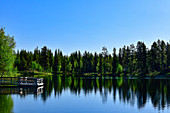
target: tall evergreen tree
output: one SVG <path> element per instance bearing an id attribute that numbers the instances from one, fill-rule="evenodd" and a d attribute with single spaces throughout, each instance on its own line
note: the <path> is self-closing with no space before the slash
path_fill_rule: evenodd
<path id="1" fill-rule="evenodd" d="M 51 70 L 53 66 L 54 62 L 54 58 L 53 54 L 51 50 L 48 50 L 49 59 L 50 69 Z"/>
<path id="2" fill-rule="evenodd" d="M 162 64 L 161 59 L 162 59 L 161 52 L 161 42 L 158 38 L 157 45 L 157 55 L 158 59 L 157 60 L 157 65 L 158 71 L 161 71 L 162 70 L 162 66 L 161 62 Z"/>
<path id="3" fill-rule="evenodd" d="M 142 71 L 143 69 L 144 73 L 146 73 L 148 69 L 147 66 L 147 53 L 146 46 L 143 42 L 142 44 L 142 54 L 143 52 L 142 58 L 143 66 Z"/>
<path id="4" fill-rule="evenodd" d="M 82 73 L 83 64 L 82 59 L 81 52 L 79 50 L 78 55 L 78 72 L 81 73 Z"/>
<path id="5" fill-rule="evenodd" d="M 125 63 L 126 67 L 126 71 L 129 72 L 130 68 L 130 62 L 131 64 L 130 60 L 131 56 L 130 57 L 131 53 L 130 48 L 131 47 L 127 46 L 126 53 L 126 58 Z"/>
<path id="6" fill-rule="evenodd" d="M 107 63 L 107 59 L 109 54 L 107 48 L 105 47 L 103 47 L 102 50 L 103 61 L 104 69 L 104 73 L 106 73 L 107 67 L 106 69 Z"/>
<path id="7" fill-rule="evenodd" d="M 119 62 L 122 66 L 122 49 L 120 47 L 119 52 Z"/>
<path id="8" fill-rule="evenodd" d="M 122 63 L 123 69 L 125 72 L 127 68 L 126 63 L 126 54 L 127 56 L 126 51 L 126 47 L 125 45 L 122 49 Z"/>
<path id="9" fill-rule="evenodd" d="M 34 52 L 33 61 L 36 61 L 36 63 L 40 63 L 40 50 L 38 48 L 38 47 L 34 49 Z"/>
<path id="10" fill-rule="evenodd" d="M 116 52 L 116 48 L 114 48 L 113 51 L 113 57 L 112 70 L 113 75 L 116 75 L 117 63 L 117 57 Z"/>
<path id="11" fill-rule="evenodd" d="M 164 41 L 162 39 L 161 44 L 161 65 L 162 63 L 161 67 L 161 71 L 165 71 L 167 63 L 167 59 L 166 50 L 166 45 Z"/>
<path id="12" fill-rule="evenodd" d="M 134 44 L 131 44 L 130 47 L 130 54 L 131 52 L 130 59 L 130 72 L 132 73 L 135 69 L 135 48 Z"/>
<path id="13" fill-rule="evenodd" d="M 103 58 L 102 54 L 99 54 L 99 73 L 103 74 L 104 72 L 103 62 Z"/>
<path id="14" fill-rule="evenodd" d="M 167 72 L 170 72 L 170 44 L 168 43 L 167 42 L 166 53 L 167 59 L 166 68 Z"/>
<path id="15" fill-rule="evenodd" d="M 61 69 L 62 65 L 61 67 L 61 62 L 60 57 L 57 52 L 57 50 L 55 50 L 54 61 L 53 70 L 54 74 L 59 73 L 60 73 Z"/>
<path id="16" fill-rule="evenodd" d="M 150 61 L 149 63 L 151 67 L 152 72 L 153 71 L 159 71 L 158 57 L 158 47 L 156 42 L 154 42 L 151 47 L 150 54 Z"/>
<path id="17" fill-rule="evenodd" d="M 40 61 L 42 68 L 43 66 L 44 70 L 48 70 L 50 66 L 49 60 L 49 56 L 47 47 L 45 45 L 41 50 L 41 63 Z"/>
<path id="18" fill-rule="evenodd" d="M 19 70 L 24 71 L 22 70 L 27 70 L 28 68 L 27 54 L 26 50 L 21 50 L 20 53 L 20 66 Z"/>
<path id="19" fill-rule="evenodd" d="M 97 72 L 97 68 L 99 61 L 98 55 L 95 51 L 94 58 L 94 72 L 96 73 Z"/>
<path id="20" fill-rule="evenodd" d="M 140 72 L 145 72 L 146 70 L 146 47 L 144 43 L 139 41 L 137 44 L 137 48 L 136 46 L 137 50 L 137 55 L 136 53 L 137 57 L 136 55 L 137 59 L 137 68 L 138 68 Z"/>

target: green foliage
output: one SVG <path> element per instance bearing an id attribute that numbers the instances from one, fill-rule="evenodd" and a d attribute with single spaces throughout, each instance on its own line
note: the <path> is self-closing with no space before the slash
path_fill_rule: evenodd
<path id="1" fill-rule="evenodd" d="M 114 48 L 113 51 L 113 57 L 112 68 L 112 72 L 115 76 L 116 73 L 118 61 L 117 61 L 116 48 Z"/>
<path id="2" fill-rule="evenodd" d="M 117 64 L 116 73 L 117 74 L 121 74 L 123 71 L 123 67 L 119 64 Z"/>
<path id="3" fill-rule="evenodd" d="M 59 73 L 61 72 L 62 64 L 61 65 L 62 60 L 61 62 L 62 59 L 62 55 L 61 57 L 62 54 L 59 49 L 57 54 L 57 50 L 55 50 L 54 62 L 53 69 L 54 74 Z"/>
<path id="4" fill-rule="evenodd" d="M 13 70 L 15 58 L 14 51 L 13 49 L 15 48 L 15 44 L 14 37 L 10 37 L 8 34 L 6 37 L 4 29 L 2 27 L 0 30 L 0 72 L 1 76 L 3 74 L 11 74 L 11 73 Z"/>
<path id="5" fill-rule="evenodd" d="M 42 68 L 40 64 L 39 65 L 36 61 L 32 61 L 31 69 L 36 70 L 40 72 L 42 72 Z"/>
<path id="6" fill-rule="evenodd" d="M 69 61 L 66 66 L 66 72 L 70 72 L 72 68 L 72 65 L 70 61 Z"/>
<path id="7" fill-rule="evenodd" d="M 49 51 L 45 45 L 41 50 L 41 56 L 40 60 L 41 58 L 40 63 L 44 70 L 48 70 L 50 67 L 50 61 L 49 63 L 50 60 L 48 51 Z"/>
<path id="8" fill-rule="evenodd" d="M 48 72 L 52 72 L 56 74 L 64 73 L 65 75 L 69 74 L 73 74 L 75 75 L 79 73 L 83 73 L 85 75 L 89 75 L 93 73 L 95 75 L 103 75 L 101 74 L 110 75 L 117 75 L 128 74 L 136 75 L 141 74 L 148 75 L 154 73 L 168 73 L 170 70 L 170 57 L 170 48 L 169 43 L 165 43 L 164 41 L 157 40 L 159 41 L 155 42 L 151 45 L 151 49 L 149 50 L 144 43 L 145 42 L 138 41 L 136 47 L 133 43 L 129 46 L 123 46 L 125 47 L 119 49 L 119 53 L 117 56 L 116 49 L 115 47 L 113 50 L 113 55 L 109 54 L 106 47 L 102 47 L 102 52 L 98 54 L 96 52 L 93 54 L 89 52 L 85 51 L 82 55 L 80 51 L 72 53 L 71 54 L 70 56 L 66 56 L 61 53 L 63 52 L 58 49 L 59 50 L 55 50 L 55 52 L 54 57 L 52 51 L 45 46 L 41 50 L 38 50 L 38 46 L 34 51 L 34 53 L 25 50 L 17 51 L 17 54 L 15 54 L 16 58 L 14 67 L 15 66 L 19 71 L 29 70 L 30 69 L 38 71 Z"/>

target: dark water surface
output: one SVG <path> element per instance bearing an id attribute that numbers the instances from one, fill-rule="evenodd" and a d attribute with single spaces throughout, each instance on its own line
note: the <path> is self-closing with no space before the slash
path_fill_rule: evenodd
<path id="1" fill-rule="evenodd" d="M 118 79 L 112 78 L 83 78 L 63 77 L 51 76 L 49 77 L 45 77 L 44 80 L 45 84 L 44 87 L 34 88 L 35 87 L 29 88 L 0 88 L 0 113 L 8 113 L 12 112 L 17 113 L 91 113 L 96 113 L 94 112 L 101 113 L 109 113 L 113 112 L 122 113 L 138 113 L 136 112 L 145 113 L 152 113 L 159 112 L 170 113 L 170 79 L 138 79 L 116 78 Z"/>

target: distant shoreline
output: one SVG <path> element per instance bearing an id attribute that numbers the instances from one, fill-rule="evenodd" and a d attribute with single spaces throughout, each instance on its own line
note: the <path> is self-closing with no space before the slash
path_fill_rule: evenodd
<path id="1" fill-rule="evenodd" d="M 92 73 L 65 73 L 67 74 L 61 73 L 56 73 L 56 74 L 44 72 L 39 72 L 35 71 L 37 72 L 29 71 L 21 71 L 23 72 L 18 72 L 17 76 L 34 76 L 38 75 L 47 76 L 60 76 L 71 77 L 69 76 L 74 77 L 140 77 L 138 78 L 148 77 L 159 78 L 166 77 L 170 78 L 170 73 L 163 73 L 163 74 L 156 72 L 158 73 L 152 74 L 154 73 L 146 74 L 134 74 L 136 75 L 130 74 L 127 75 L 123 74 L 118 75 L 108 74 Z"/>

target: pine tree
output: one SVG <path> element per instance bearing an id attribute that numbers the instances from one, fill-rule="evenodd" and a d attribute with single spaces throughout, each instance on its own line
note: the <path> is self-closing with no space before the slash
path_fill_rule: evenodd
<path id="1" fill-rule="evenodd" d="M 126 67 L 126 71 L 129 73 L 130 67 L 130 57 L 131 59 L 130 55 L 131 55 L 130 51 L 131 53 L 130 48 L 131 47 L 127 46 L 126 53 L 126 59 L 125 63 Z"/>
<path id="2" fill-rule="evenodd" d="M 139 41 L 137 44 L 137 48 L 136 46 L 137 50 L 137 55 L 136 53 L 137 57 L 136 55 L 137 61 L 137 67 L 139 70 L 139 72 L 141 72 L 145 73 L 146 71 L 146 47 L 144 43 Z"/>
<path id="3" fill-rule="evenodd" d="M 161 65 L 162 63 L 161 67 L 161 71 L 165 71 L 167 63 L 167 59 L 166 50 L 166 45 L 164 41 L 162 39 L 161 44 Z"/>
<path id="4" fill-rule="evenodd" d="M 122 61 L 123 71 L 126 71 L 127 68 L 126 63 L 126 47 L 125 45 L 122 49 Z"/>
<path id="5" fill-rule="evenodd" d="M 78 72 L 81 73 L 82 71 L 83 65 L 81 53 L 79 50 L 78 55 Z"/>
<path id="6" fill-rule="evenodd" d="M 107 64 L 107 59 L 109 54 L 107 49 L 108 48 L 104 47 L 102 49 L 103 62 L 104 68 L 103 66 L 104 70 L 104 73 L 106 73 L 107 67 L 106 68 Z"/>
<path id="7" fill-rule="evenodd" d="M 98 60 L 98 55 L 95 51 L 94 58 L 94 70 L 95 74 L 97 71 L 97 67 L 99 60 L 98 62 L 99 58 Z"/>
<path id="8" fill-rule="evenodd" d="M 135 48 L 134 44 L 131 44 L 130 47 L 130 54 L 131 52 L 130 57 L 130 71 L 131 73 L 134 72 L 135 68 Z"/>
<path id="9" fill-rule="evenodd" d="M 160 66 L 162 66 L 161 62 L 162 64 L 161 59 L 162 59 L 161 52 L 161 42 L 158 38 L 157 45 L 157 57 L 158 57 L 157 61 L 157 65 L 158 71 L 161 71 L 162 67 Z"/>
<path id="10" fill-rule="evenodd" d="M 61 67 L 61 62 L 59 54 L 58 55 L 57 50 L 55 50 L 54 60 L 53 71 L 54 74 L 60 73 L 61 69 L 62 65 Z"/>
<path id="11" fill-rule="evenodd" d="M 50 70 L 52 69 L 54 62 L 54 58 L 53 54 L 51 50 L 48 50 L 49 58 Z"/>
<path id="12" fill-rule="evenodd" d="M 122 66 L 122 49 L 120 47 L 119 52 L 119 62 Z"/>
<path id="13" fill-rule="evenodd" d="M 170 44 L 168 42 L 167 45 L 166 50 L 167 62 L 166 64 L 167 72 L 170 72 Z"/>
<path id="14" fill-rule="evenodd" d="M 38 47 L 34 49 L 34 52 L 33 61 L 36 61 L 36 63 L 40 63 L 40 50 L 38 48 Z"/>
<path id="15" fill-rule="evenodd" d="M 20 69 L 20 54 L 19 49 L 16 54 L 16 59 L 15 60 L 14 67 L 17 67 L 17 69 Z"/>
<path id="16" fill-rule="evenodd" d="M 99 54 L 99 73 L 103 74 L 104 72 L 103 62 L 103 58 L 102 54 Z"/>
<path id="17" fill-rule="evenodd" d="M 159 67 L 158 58 L 158 47 L 156 42 L 154 42 L 151 47 L 150 54 L 150 59 L 149 63 L 151 67 L 151 70 L 154 71 L 159 71 Z"/>
<path id="18" fill-rule="evenodd" d="M 46 46 L 44 46 L 41 50 L 41 62 L 40 60 L 41 65 L 44 69 L 45 70 L 47 71 L 49 68 L 50 67 L 49 58 L 48 50 Z"/>
<path id="19" fill-rule="evenodd" d="M 112 67 L 112 71 L 113 75 L 116 75 L 117 63 L 117 57 L 116 52 L 116 48 L 114 48 L 113 51 L 113 58 Z"/>

